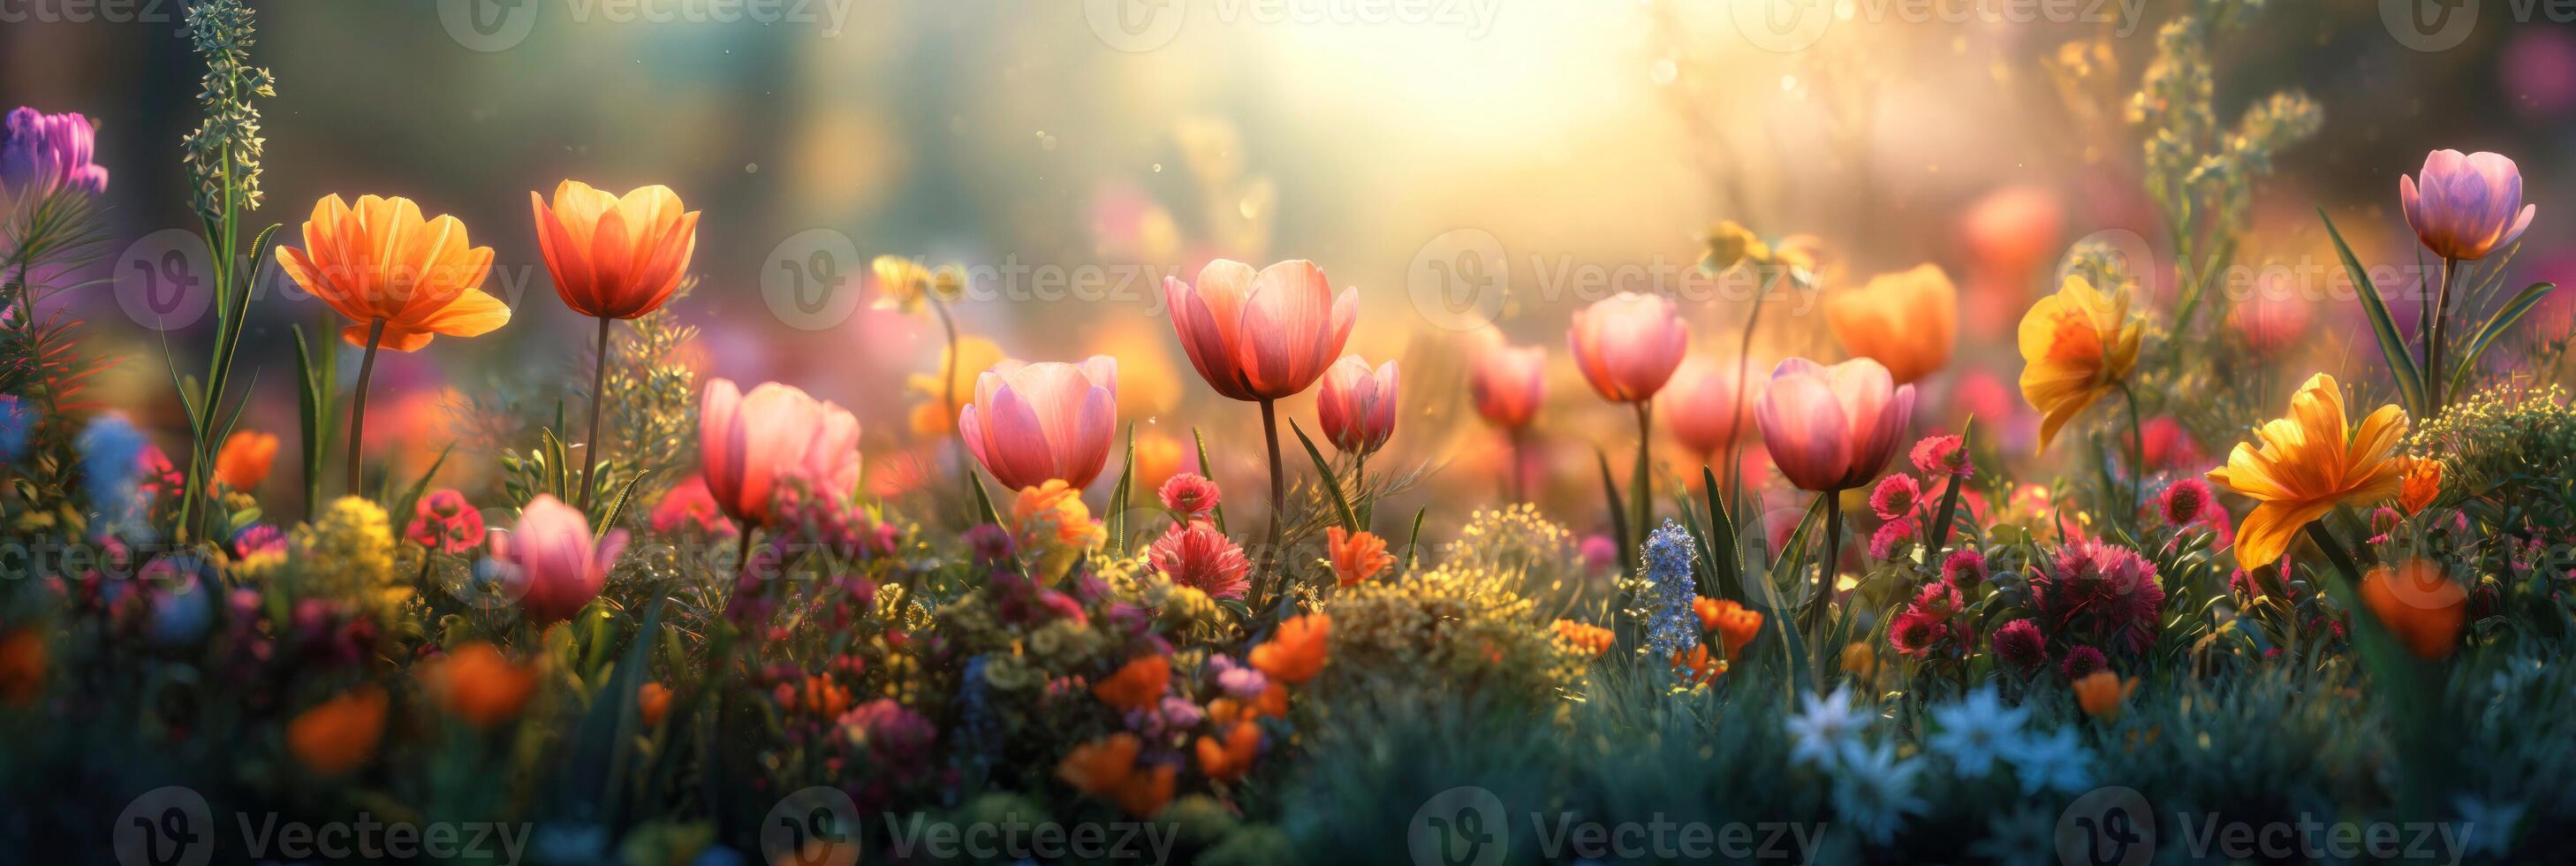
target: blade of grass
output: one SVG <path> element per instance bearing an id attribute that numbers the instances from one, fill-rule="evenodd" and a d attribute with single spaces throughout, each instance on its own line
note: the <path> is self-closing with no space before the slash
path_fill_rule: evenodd
<path id="1" fill-rule="evenodd" d="M 2411 415 L 2424 418 L 2426 411 L 2426 372 L 2419 369 L 2385 304 L 2369 275 L 2323 208 L 2319 207 L 2318 212 L 2345 267 L 2401 394 Z"/>
<path id="2" fill-rule="evenodd" d="M 1288 424 L 1301 445 L 1309 456 L 1332 501 L 1345 532 L 1356 533 L 1361 531 L 1358 518 L 1329 462 L 1295 420 L 1291 419 Z"/>

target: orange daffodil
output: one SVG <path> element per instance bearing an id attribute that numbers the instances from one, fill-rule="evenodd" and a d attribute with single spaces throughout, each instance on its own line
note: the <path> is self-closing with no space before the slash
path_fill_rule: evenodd
<path id="1" fill-rule="evenodd" d="M 470 247 L 466 227 L 452 215 L 427 219 L 416 204 L 401 197 L 361 196 L 353 208 L 335 193 L 320 200 L 302 230 L 305 248 L 281 247 L 276 254 L 281 268 L 305 290 L 354 322 L 341 331 L 345 341 L 366 347 L 352 404 L 348 445 L 347 490 L 361 490 L 363 426 L 368 383 L 378 347 L 409 353 L 428 345 L 436 335 L 471 337 L 487 333 L 510 321 L 511 308 L 479 288 L 494 258 L 491 247 Z"/>
<path id="2" fill-rule="evenodd" d="M 2340 387 L 2332 376 L 2322 373 L 2312 376 L 2293 397 L 2289 416 L 2267 422 L 2253 432 L 2261 444 L 2238 443 L 2224 466 L 2208 472 L 2208 481 L 2260 502 L 2242 521 L 2234 545 L 2240 566 L 2250 570 L 2278 561 L 2300 529 L 2341 503 L 2372 504 L 2399 496 L 2411 461 L 2397 453 L 2408 427 L 2408 418 L 2397 405 L 2382 406 L 2362 420 L 2357 430 L 2349 424 Z"/>
<path id="3" fill-rule="evenodd" d="M 2069 276 L 2058 292 L 2035 303 L 2020 322 L 2017 341 L 2026 365 L 2018 381 L 2024 398 L 2043 415 L 2039 444 L 2043 451 L 2067 423 L 2098 399 L 2119 387 L 2137 362 L 2142 328 L 2130 315 L 2126 294 L 2106 296 L 2080 276 Z"/>

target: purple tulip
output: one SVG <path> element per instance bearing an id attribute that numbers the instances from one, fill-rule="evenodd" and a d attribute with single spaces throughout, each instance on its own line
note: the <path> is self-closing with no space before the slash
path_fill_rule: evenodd
<path id="1" fill-rule="evenodd" d="M 2401 177 L 2401 203 L 2408 222 L 2428 249 L 2450 260 L 2476 260 L 2514 242 L 2531 223 L 2537 206 L 2522 204 L 2523 183 L 2518 168 L 2511 158 L 2485 151 L 2464 156 L 2453 149 L 2429 153 L 2419 177 Z"/>
<path id="2" fill-rule="evenodd" d="M 0 130 L 0 187 L 13 195 L 41 197 L 66 188 L 93 195 L 105 192 L 109 172 L 93 162 L 95 131 L 91 121 L 80 113 L 45 114 L 22 106 L 6 115 L 4 130 Z"/>

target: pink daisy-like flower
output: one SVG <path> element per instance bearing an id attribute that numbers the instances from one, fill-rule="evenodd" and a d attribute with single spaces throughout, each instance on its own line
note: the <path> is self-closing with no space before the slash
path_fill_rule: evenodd
<path id="1" fill-rule="evenodd" d="M 1941 621 L 1925 612 L 1917 609 L 1909 609 L 1899 615 L 1890 625 L 1889 634 L 1890 646 L 1906 656 L 1919 658 L 1928 655 L 1945 632 Z"/>
<path id="2" fill-rule="evenodd" d="M 2187 526 L 2199 519 L 2213 500 L 2214 494 L 2208 483 L 2200 477 L 2187 477 L 2168 486 L 2161 499 L 2162 516 L 2168 525 L 2177 528 Z"/>
<path id="3" fill-rule="evenodd" d="M 1964 607 L 1964 603 L 1958 589 L 1946 581 L 1937 581 L 1926 585 L 1920 590 L 1913 600 L 1912 609 L 1921 612 L 1937 621 L 1946 621 Z"/>
<path id="4" fill-rule="evenodd" d="M 1944 560 L 1941 570 L 1942 580 L 1964 591 L 1971 590 L 1982 584 L 1986 574 L 1985 559 L 1980 551 L 1963 549 L 1955 551 Z"/>
<path id="5" fill-rule="evenodd" d="M 1892 559 L 1915 534 L 1917 529 L 1916 522 L 1909 518 L 1901 518 L 1884 523 L 1873 534 L 1869 543 L 1869 553 L 1872 558 L 1881 560 Z"/>
<path id="6" fill-rule="evenodd" d="M 1175 524 L 1149 549 L 1149 561 L 1159 571 L 1178 584 L 1198 589 L 1214 598 L 1240 599 L 1248 589 L 1248 560 L 1239 545 L 1208 523 L 1194 521 L 1185 525 Z"/>
<path id="7" fill-rule="evenodd" d="M 1869 500 L 1874 513 L 1881 519 L 1892 521 L 1910 515 L 1921 501 L 1921 487 L 1913 476 L 1902 473 L 1896 473 L 1883 478 L 1874 489 Z"/>
<path id="8" fill-rule="evenodd" d="M 2026 673 L 2037 669 L 2047 662 L 2046 639 L 2032 619 L 2024 618 L 2007 623 L 1992 634 L 1991 640 L 1992 650 L 1998 659 Z"/>
<path id="9" fill-rule="evenodd" d="M 2088 645 L 2080 645 L 2071 649 L 2061 667 L 2062 672 L 2069 680 L 2078 679 L 2095 672 L 2108 670 L 2108 661 L 2099 649 Z"/>
<path id="10" fill-rule="evenodd" d="M 1936 435 L 1922 438 L 1912 448 L 1909 456 L 1914 466 L 1929 477 L 1947 475 L 1962 479 L 1970 477 L 1975 469 L 1965 450 L 1963 437 L 1956 435 Z"/>
<path id="11" fill-rule="evenodd" d="M 1157 494 L 1166 508 L 1183 516 L 1185 520 L 1205 519 L 1221 502 L 1221 490 L 1212 480 L 1196 473 L 1181 473 L 1173 476 L 1162 485 Z"/>

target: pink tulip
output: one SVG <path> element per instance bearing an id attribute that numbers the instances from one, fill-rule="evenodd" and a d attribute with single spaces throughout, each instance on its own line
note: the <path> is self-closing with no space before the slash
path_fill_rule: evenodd
<path id="1" fill-rule="evenodd" d="M 1503 345 L 1497 336 L 1493 345 L 1481 351 L 1473 361 L 1470 386 L 1472 398 L 1479 413 L 1492 424 L 1508 430 L 1516 430 L 1530 425 L 1545 397 L 1545 352 L 1539 346 L 1519 347 Z"/>
<path id="2" fill-rule="evenodd" d="M 1345 289 L 1336 297 L 1323 271 L 1309 260 L 1286 260 L 1256 272 L 1244 263 L 1220 259 L 1209 263 L 1200 273 L 1196 287 L 1167 277 L 1166 299 L 1179 338 L 1197 371 L 1219 394 L 1241 401 L 1268 401 L 1295 395 L 1309 388 L 1341 352 L 1357 316 L 1356 290 Z"/>
<path id="3" fill-rule="evenodd" d="M 766 523 L 778 484 L 798 477 L 837 496 L 853 492 L 860 473 L 859 424 L 852 414 L 829 401 L 818 401 L 797 388 L 773 382 L 761 384 L 744 396 L 730 380 L 712 379 L 703 393 L 700 411 L 700 445 L 702 472 L 710 493 L 728 516 L 748 525 Z"/>
<path id="4" fill-rule="evenodd" d="M 1741 381 L 1738 363 L 1696 354 L 1685 359 L 1658 398 L 1660 412 L 1676 440 L 1705 459 L 1727 450 L 1739 434 L 1738 426 L 1755 404 L 1752 394 L 1739 397 Z"/>
<path id="5" fill-rule="evenodd" d="M 1894 386 L 1889 372 L 1875 361 L 1859 358 L 1825 368 L 1803 358 L 1790 358 L 1776 366 L 1756 414 L 1768 450 L 1783 476 L 1800 489 L 1829 492 L 1859 487 L 1877 476 L 1897 449 L 1911 420 L 1915 396 L 1913 386 Z"/>
<path id="6" fill-rule="evenodd" d="M 1358 355 L 1341 357 L 1325 374 L 1317 405 L 1320 423 L 1325 434 L 1342 453 L 1373 453 L 1389 438 L 1395 424 L 1399 382 L 1399 367 L 1392 359 L 1372 370 Z"/>
<path id="7" fill-rule="evenodd" d="M 515 530 L 493 534 L 494 556 L 517 567 L 516 586 L 521 592 L 521 606 L 533 623 L 548 624 L 571 619 L 601 593 L 608 572 L 627 543 L 624 530 L 613 531 L 595 541 L 584 514 L 549 495 L 540 494 L 525 507 Z"/>
<path id="8" fill-rule="evenodd" d="M 2429 153 L 2418 178 L 2401 176 L 2401 204 L 2407 220 L 2427 248 L 2446 259 L 2478 260 L 2515 241 L 2531 222 L 2537 206 L 2522 204 L 2522 180 L 2515 162 L 2502 155 L 2484 152 L 2463 156 L 2459 151 L 2446 149 Z"/>
<path id="9" fill-rule="evenodd" d="M 1596 392 L 1612 402 L 1638 403 L 1649 400 L 1665 385 L 1685 354 L 1688 330 L 1672 300 L 1656 295 L 1624 292 L 1601 300 L 1576 313 L 1568 337 L 1578 367 Z"/>
<path id="10" fill-rule="evenodd" d="M 1061 480 L 1078 491 L 1097 477 L 1105 465 L 1115 431 L 1117 375 L 1115 358 L 1096 354 L 1078 365 L 1056 362 L 1030 364 L 1006 360 L 978 376 L 975 401 L 960 410 L 959 430 L 970 451 L 994 478 L 1013 491 L 1042 486 L 1049 480 Z"/>

